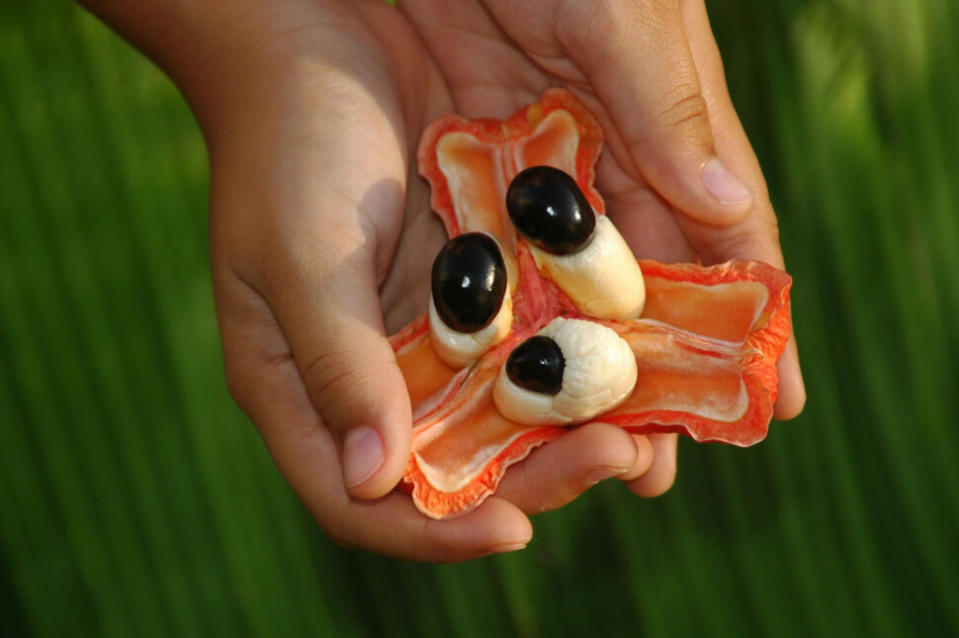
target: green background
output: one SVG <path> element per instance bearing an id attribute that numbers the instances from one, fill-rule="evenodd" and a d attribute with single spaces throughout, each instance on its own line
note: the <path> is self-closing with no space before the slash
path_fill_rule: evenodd
<path id="1" fill-rule="evenodd" d="M 794 314 L 810 398 L 802 418 L 774 426 L 765 444 L 746 450 L 681 443 L 678 484 L 665 498 L 643 502 L 606 483 L 560 512 L 537 516 L 533 544 L 520 554 L 446 566 L 403 563 L 342 549 L 325 538 L 279 477 L 254 430 L 226 394 L 212 304 L 206 244 L 207 169 L 202 140 L 181 98 L 164 76 L 99 23 L 70 4 L 45 0 L 2 0 L 0 15 L 0 634 L 49 636 L 582 635 L 943 635 L 959 633 L 959 363 L 959 178 L 959 4 L 953 0 L 715 1 L 709 5 L 737 106 L 765 169 L 780 218 L 783 245 L 794 280 Z"/>

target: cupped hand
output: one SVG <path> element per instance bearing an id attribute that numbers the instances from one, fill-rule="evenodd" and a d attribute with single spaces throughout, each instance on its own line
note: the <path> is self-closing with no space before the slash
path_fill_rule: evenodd
<path id="1" fill-rule="evenodd" d="M 257 426 L 280 470 L 328 534 L 341 543 L 410 559 L 452 561 L 523 547 L 532 535 L 527 514 L 562 506 L 599 480 L 618 475 L 638 494 L 651 496 L 669 489 L 677 466 L 675 435 L 632 436 L 609 425 L 590 424 L 540 449 L 509 471 L 497 495 L 461 518 L 434 522 L 418 514 L 407 497 L 390 492 L 401 476 L 409 454 L 411 418 L 406 388 L 385 337 L 426 307 L 429 264 L 445 238 L 429 211 L 426 189 L 415 176 L 415 145 L 425 125 L 441 113 L 504 118 L 551 86 L 569 87 L 591 108 L 603 125 L 609 146 L 598 167 L 597 178 L 611 214 L 638 255 L 671 261 L 752 258 L 782 266 L 775 221 L 759 167 L 726 94 L 719 58 L 701 2 L 537 2 L 408 0 L 395 9 L 377 0 L 252 2 L 243 24 L 256 24 L 259 35 L 236 61 L 249 79 L 219 93 L 207 92 L 197 110 L 211 149 L 212 267 L 230 391 Z M 793 345 L 782 359 L 777 417 L 789 418 L 801 410 L 804 395 Z"/>

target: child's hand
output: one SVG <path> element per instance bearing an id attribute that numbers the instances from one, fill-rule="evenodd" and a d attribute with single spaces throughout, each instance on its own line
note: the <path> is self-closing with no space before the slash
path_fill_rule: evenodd
<path id="1" fill-rule="evenodd" d="M 527 515 L 564 505 L 601 478 L 619 476 L 639 495 L 654 495 L 669 489 L 675 470 L 675 436 L 632 436 L 608 424 L 585 426 L 540 449 L 509 471 L 497 495 L 463 518 L 431 522 L 418 513 L 406 496 L 392 493 L 409 456 L 411 417 L 407 391 L 385 336 L 426 308 L 429 266 L 445 237 L 428 210 L 427 192 L 416 176 L 415 145 L 425 125 L 440 113 L 501 117 L 536 99 L 546 86 L 572 87 L 600 119 L 610 144 L 596 175 L 611 214 L 639 255 L 666 260 L 750 258 L 783 264 L 761 172 L 727 96 L 718 57 L 701 2 L 656 3 L 555 1 L 534 3 L 404 0 L 397 9 L 378 1 L 244 0 L 206 5 L 202 13 L 180 13 L 180 2 L 142 3 L 139 22 L 121 0 L 87 1 L 166 67 L 185 92 L 202 124 L 212 159 L 212 269 L 230 391 L 257 426 L 281 471 L 324 529 L 338 542 L 390 555 L 448 562 L 522 547 L 532 535 Z M 794 346 L 783 356 L 777 417 L 794 417 L 804 401 Z M 159 37 L 150 24 L 167 27 Z"/>

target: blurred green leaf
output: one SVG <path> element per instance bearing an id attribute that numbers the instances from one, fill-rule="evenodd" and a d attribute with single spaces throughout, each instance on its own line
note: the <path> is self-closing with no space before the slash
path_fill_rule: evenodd
<path id="1" fill-rule="evenodd" d="M 714 2 L 709 5 L 734 99 L 766 172 L 794 282 L 794 318 L 810 396 L 802 418 L 774 426 L 766 443 L 747 450 L 682 443 L 678 484 L 668 496 L 644 503 L 608 483 L 561 511 L 536 517 L 536 540 L 523 553 L 452 566 L 410 565 L 341 549 L 327 541 L 282 481 L 257 436 L 225 392 L 208 273 L 205 212 L 208 178 L 202 140 L 176 89 L 152 66 L 87 14 L 68 4 L 42 0 L 0 5 L 0 472 L 2 633 L 50 636 L 499 635 L 954 635 L 959 633 L 959 551 L 959 332 L 954 327 L 959 311 L 959 120 L 959 6 L 953 0 Z"/>

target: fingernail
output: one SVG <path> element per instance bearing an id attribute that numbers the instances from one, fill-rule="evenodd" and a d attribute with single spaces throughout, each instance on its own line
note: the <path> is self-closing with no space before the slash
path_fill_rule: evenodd
<path id="1" fill-rule="evenodd" d="M 378 433 L 372 428 L 368 426 L 362 426 L 351 430 L 345 434 L 343 445 L 344 449 L 343 470 L 345 485 L 349 488 L 362 484 L 372 476 L 384 461 L 384 449 L 382 441 Z"/>
<path id="2" fill-rule="evenodd" d="M 514 543 L 505 543 L 496 545 L 489 548 L 485 554 L 487 555 L 512 552 L 524 549 L 528 543 L 526 542 L 518 542 Z"/>
<path id="3" fill-rule="evenodd" d="M 600 468 L 594 470 L 587 475 L 587 481 L 589 485 L 594 485 L 602 481 L 624 473 L 628 470 L 621 468 Z"/>
<path id="4" fill-rule="evenodd" d="M 726 168 L 719 158 L 713 158 L 706 163 L 701 171 L 701 179 L 704 186 L 709 193 L 722 204 L 727 205 L 737 204 L 752 198 L 752 192 L 742 181 Z"/>

